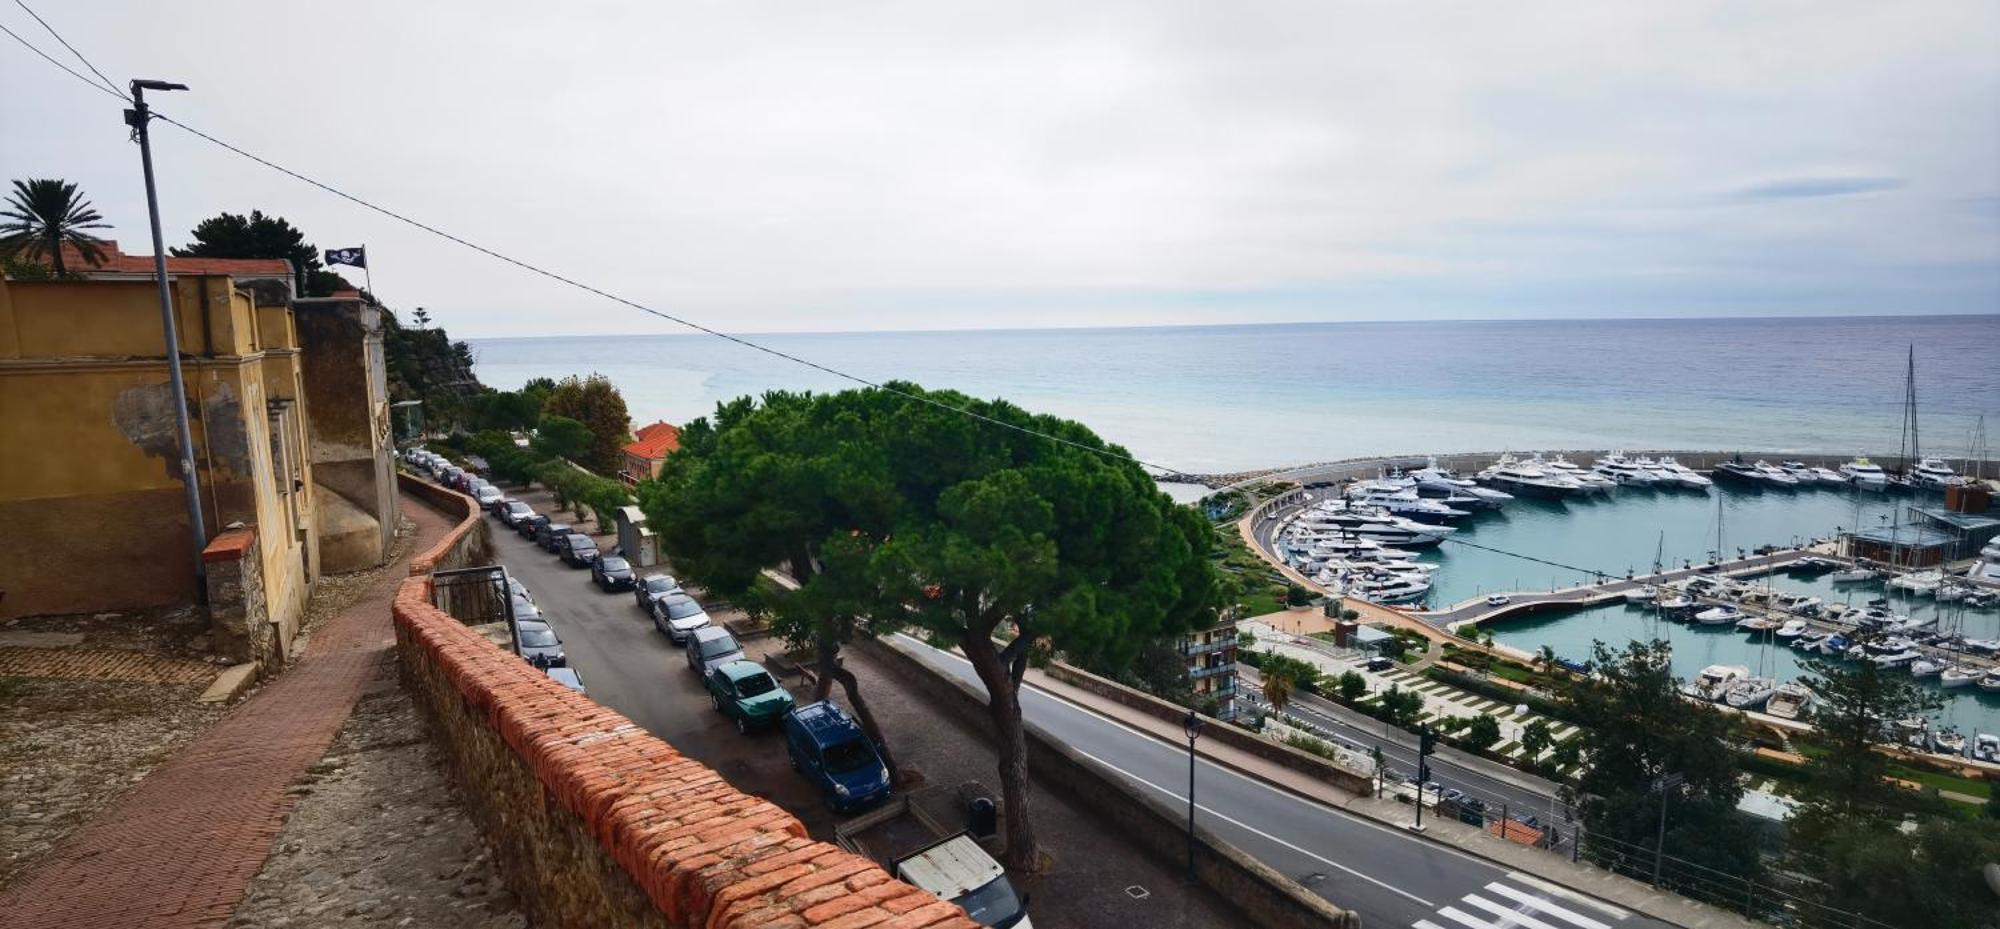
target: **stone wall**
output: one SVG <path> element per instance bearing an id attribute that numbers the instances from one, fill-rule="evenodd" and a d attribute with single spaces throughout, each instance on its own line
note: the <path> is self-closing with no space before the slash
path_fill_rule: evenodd
<path id="1" fill-rule="evenodd" d="M 874 862 L 809 838 L 799 820 L 767 801 L 739 793 L 713 771 L 587 697 L 567 689 L 431 605 L 431 569 L 482 558 L 484 519 L 464 496 L 438 490 L 464 519 L 443 541 L 415 558 L 393 608 L 404 681 L 435 724 L 432 729 L 517 898 L 540 925 L 728 929 L 872 926 L 884 929 L 977 929 L 959 908 L 893 879 Z"/>
<path id="2" fill-rule="evenodd" d="M 1103 825 L 1176 867 L 1185 865 L 1187 850 L 1185 810 L 1172 809 L 1135 784 L 1070 749 L 1031 722 L 1024 722 L 1031 775 L 1038 786 L 1062 791 L 1103 820 Z M 1339 908 L 1203 828 L 1197 828 L 1196 875 L 1201 882 L 1239 910 L 1248 924 L 1269 929 L 1360 929 L 1359 915 Z M 991 728 L 983 693 L 973 685 L 930 668 L 891 643 L 861 641 L 852 645 L 879 659 L 906 684 L 926 696 L 931 704 L 981 732 Z"/>
<path id="3" fill-rule="evenodd" d="M 1201 735 L 1328 783 L 1341 790 L 1360 795 L 1373 794 L 1374 788 L 1371 772 L 1352 770 L 1306 752 L 1270 740 L 1232 724 L 1210 720 Z M 1060 662 L 1054 662 L 1046 671 L 1057 679 L 1178 725 L 1186 713 L 1185 708 Z"/>
<path id="4" fill-rule="evenodd" d="M 258 662 L 261 671 L 270 667 L 273 647 L 273 630 L 265 598 L 261 554 L 255 528 L 236 528 L 224 531 L 209 542 L 201 555 L 205 564 L 207 605 L 213 650 L 237 662 Z"/>
<path id="5" fill-rule="evenodd" d="M 308 445 L 314 480 L 325 498 L 338 498 L 348 506 L 327 506 L 319 529 L 322 561 L 327 572 L 352 571 L 380 564 L 393 546 L 398 508 L 393 446 L 390 438 L 380 309 L 361 300 L 348 298 L 318 298 L 297 300 L 292 304 L 300 345 L 308 425 Z"/>

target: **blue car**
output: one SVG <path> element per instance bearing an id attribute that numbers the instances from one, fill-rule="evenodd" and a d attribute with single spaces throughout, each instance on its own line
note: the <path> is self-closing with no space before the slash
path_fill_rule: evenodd
<path id="1" fill-rule="evenodd" d="M 836 705 L 824 701 L 795 708 L 785 715 L 783 725 L 792 766 L 819 788 L 836 814 L 863 808 L 888 798 L 892 792 L 891 775 L 862 729 Z"/>

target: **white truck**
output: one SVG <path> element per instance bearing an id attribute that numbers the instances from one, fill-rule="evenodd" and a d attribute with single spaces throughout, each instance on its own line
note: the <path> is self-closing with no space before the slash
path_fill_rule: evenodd
<path id="1" fill-rule="evenodd" d="M 949 809 L 948 795 L 936 787 L 898 794 L 879 808 L 836 825 L 836 839 L 844 848 L 875 860 L 899 879 L 963 908 L 974 922 L 995 929 L 1033 929 L 1027 913 L 1028 898 L 1017 893 L 1002 867 L 969 832 L 947 830 L 930 810 Z"/>

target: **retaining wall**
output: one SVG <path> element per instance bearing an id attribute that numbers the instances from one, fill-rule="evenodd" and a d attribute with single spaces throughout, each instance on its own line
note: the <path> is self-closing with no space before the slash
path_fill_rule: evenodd
<path id="1" fill-rule="evenodd" d="M 1169 807 L 1124 778 L 1077 753 L 1024 720 L 1030 774 L 1038 786 L 1064 792 L 1103 821 L 1111 830 L 1177 868 L 1185 865 L 1188 843 L 1185 811 Z M 1202 883 L 1239 910 L 1248 924 L 1266 929 L 1360 929 L 1359 914 L 1342 910 L 1201 827 L 1197 829 L 1196 875 Z M 926 697 L 931 704 L 978 731 L 990 730 L 985 695 L 976 686 L 932 669 L 892 644 L 863 640 L 850 645 L 880 659 L 898 678 Z"/>
<path id="2" fill-rule="evenodd" d="M 960 908 L 893 879 L 872 861 L 809 838 L 799 820 L 767 801 L 737 792 L 714 771 L 647 733 L 624 717 L 557 683 L 430 604 L 432 569 L 483 560 L 486 543 L 480 511 L 464 496 L 409 480 L 403 487 L 463 518 L 437 546 L 416 556 L 393 606 L 403 678 L 434 724 L 431 729 L 495 851 L 502 875 L 536 923 L 547 926 L 804 929 L 867 926 L 890 929 L 977 929 Z"/>
<path id="3" fill-rule="evenodd" d="M 1202 738 L 1209 738 L 1330 784 L 1339 789 L 1356 795 L 1370 795 L 1376 790 L 1371 773 L 1353 771 L 1306 752 L 1278 743 L 1230 723 L 1209 719 L 1202 731 Z M 1056 679 L 1107 698 L 1178 726 L 1187 712 L 1184 708 L 1061 662 L 1054 662 L 1044 671 Z"/>

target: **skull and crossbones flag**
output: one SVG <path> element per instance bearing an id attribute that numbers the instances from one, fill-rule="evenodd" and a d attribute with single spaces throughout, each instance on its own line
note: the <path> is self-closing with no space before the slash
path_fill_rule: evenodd
<path id="1" fill-rule="evenodd" d="M 328 265 L 343 264 L 367 269 L 367 264 L 365 247 L 353 247 L 351 248 L 332 249 L 325 251 L 324 262 Z"/>

